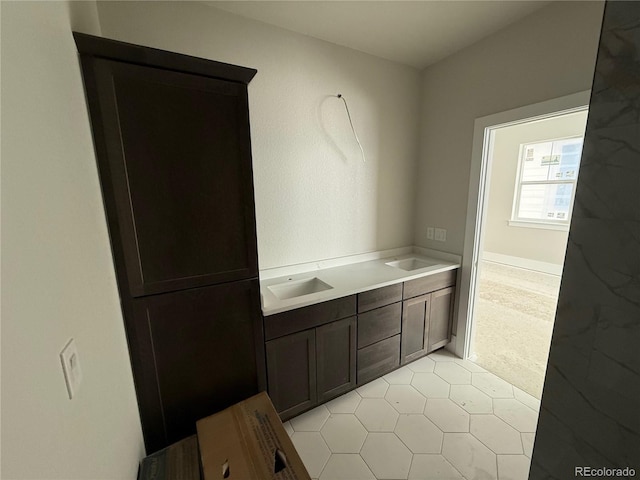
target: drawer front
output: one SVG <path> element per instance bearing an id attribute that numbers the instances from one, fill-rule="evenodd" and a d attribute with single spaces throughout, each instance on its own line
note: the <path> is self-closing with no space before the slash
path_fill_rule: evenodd
<path id="1" fill-rule="evenodd" d="M 361 385 L 382 375 L 398 367 L 400 363 L 400 335 L 396 335 L 392 337 L 359 350 L 357 354 L 357 384 Z"/>
<path id="2" fill-rule="evenodd" d="M 358 315 L 358 348 L 362 348 L 397 334 L 401 333 L 401 321 L 402 303 L 399 302 Z"/>
<path id="3" fill-rule="evenodd" d="M 457 269 L 455 269 L 409 281 L 404 283 L 403 299 L 411 298 L 441 289 L 452 286 L 456 284 Z"/>
<path id="4" fill-rule="evenodd" d="M 402 283 L 376 289 L 358 294 L 358 307 L 358 313 L 364 312 L 396 302 L 400 301 L 402 298 Z"/>
<path id="5" fill-rule="evenodd" d="M 265 340 L 269 340 L 293 333 L 316 327 L 333 321 L 352 316 L 356 314 L 356 295 L 341 298 L 305 307 L 295 309 L 285 312 L 264 317 Z"/>

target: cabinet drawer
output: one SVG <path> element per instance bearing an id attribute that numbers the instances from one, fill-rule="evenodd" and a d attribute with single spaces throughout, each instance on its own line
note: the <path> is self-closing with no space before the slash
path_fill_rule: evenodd
<path id="1" fill-rule="evenodd" d="M 358 348 L 362 348 L 400 333 L 401 329 L 401 310 L 402 304 L 399 302 L 358 315 Z"/>
<path id="2" fill-rule="evenodd" d="M 403 299 L 411 298 L 441 289 L 452 286 L 456 284 L 457 269 L 455 269 L 409 281 L 404 283 Z"/>
<path id="3" fill-rule="evenodd" d="M 357 353 L 357 384 L 361 385 L 382 375 L 394 369 L 399 366 L 400 354 L 400 335 L 396 335 L 359 350 Z"/>
<path id="4" fill-rule="evenodd" d="M 333 321 L 352 316 L 356 314 L 356 295 L 349 296 L 296 309 L 285 312 L 264 317 L 265 340 L 269 340 L 293 333 L 322 325 Z"/>
<path id="5" fill-rule="evenodd" d="M 358 313 L 364 312 L 396 302 L 400 301 L 402 298 L 402 283 L 376 289 L 358 294 L 358 298 L 357 303 Z"/>

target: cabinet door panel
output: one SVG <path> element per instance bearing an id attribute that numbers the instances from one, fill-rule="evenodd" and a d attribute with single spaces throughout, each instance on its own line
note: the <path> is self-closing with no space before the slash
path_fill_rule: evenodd
<path id="1" fill-rule="evenodd" d="M 403 301 L 402 322 L 402 334 L 401 353 L 402 365 L 426 354 L 429 331 L 430 298 L 429 294 Z"/>
<path id="2" fill-rule="evenodd" d="M 248 114 L 246 87 L 234 82 L 106 60 L 95 60 L 95 74 L 106 156 L 100 156 L 99 164 L 111 228 L 117 228 L 120 241 L 116 249 L 125 265 L 130 295 L 139 296 L 253 277 L 257 275 L 257 264 Z"/>
<path id="3" fill-rule="evenodd" d="M 428 345 L 428 353 L 447 344 L 450 340 L 452 321 L 454 294 L 454 288 L 447 288 L 431 293 L 430 323 Z"/>
<path id="4" fill-rule="evenodd" d="M 351 317 L 316 328 L 317 381 L 318 402 L 323 402 L 355 387 L 356 383 L 356 348 L 357 326 L 356 317 Z"/>
<path id="5" fill-rule="evenodd" d="M 149 452 L 195 433 L 195 421 L 229 406 L 259 391 L 259 373 L 256 366 L 257 352 L 261 350 L 263 339 L 253 335 L 261 325 L 256 303 L 257 279 L 152 296 L 136 300 L 134 304 L 135 334 L 130 337 L 131 352 L 141 413 L 153 412 L 154 421 L 145 422 L 145 433 Z"/>
<path id="6" fill-rule="evenodd" d="M 268 382 L 268 392 L 277 411 L 283 420 L 287 419 L 312 407 L 317 403 L 316 386 L 316 338 L 314 328 L 299 333 L 288 335 L 266 343 L 267 370 Z"/>

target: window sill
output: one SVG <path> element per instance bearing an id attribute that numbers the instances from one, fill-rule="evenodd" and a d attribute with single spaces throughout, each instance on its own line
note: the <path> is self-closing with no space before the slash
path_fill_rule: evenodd
<path id="1" fill-rule="evenodd" d="M 512 227 L 520 227 L 541 229 L 568 232 L 569 230 L 569 224 L 556 224 L 541 222 L 530 221 L 516 220 L 509 220 L 508 225 Z"/>

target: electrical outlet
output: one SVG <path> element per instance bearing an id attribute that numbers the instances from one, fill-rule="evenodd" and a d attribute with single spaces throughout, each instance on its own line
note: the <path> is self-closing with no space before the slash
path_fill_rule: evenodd
<path id="1" fill-rule="evenodd" d="M 446 229 L 436 228 L 435 229 L 435 238 L 433 238 L 437 241 L 445 242 L 446 240 Z"/>
<path id="2" fill-rule="evenodd" d="M 427 239 L 432 240 L 434 239 L 434 227 L 427 227 Z"/>
<path id="3" fill-rule="evenodd" d="M 80 367 L 78 352 L 74 339 L 71 338 L 60 354 L 64 376 L 70 400 L 77 394 L 82 380 L 82 371 Z"/>

